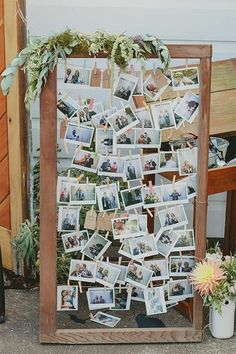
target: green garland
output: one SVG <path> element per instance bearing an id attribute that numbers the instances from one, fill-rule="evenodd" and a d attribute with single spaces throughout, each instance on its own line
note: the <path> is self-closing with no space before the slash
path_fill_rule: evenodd
<path id="1" fill-rule="evenodd" d="M 160 60 L 163 65 L 164 72 L 168 69 L 170 61 L 170 56 L 168 48 L 159 39 L 154 36 L 149 35 L 132 37 L 123 34 L 119 35 L 109 34 L 103 31 L 97 31 L 93 34 L 83 34 L 78 32 L 74 32 L 69 29 L 61 33 L 45 38 L 37 38 L 33 40 L 14 58 L 12 62 L 1 75 L 3 78 L 1 82 L 1 87 L 4 95 L 8 94 L 9 90 L 13 83 L 15 74 L 19 67 L 28 75 L 28 83 L 25 96 L 25 105 L 28 110 L 30 106 L 30 102 L 35 100 L 40 94 L 42 86 L 46 83 L 48 74 L 53 71 L 58 62 L 59 58 L 65 61 L 68 56 L 75 54 L 94 57 L 100 52 L 104 52 L 111 61 L 111 69 L 113 74 L 115 63 L 123 70 L 125 69 L 132 58 L 136 58 L 144 60 L 151 54 L 156 55 Z"/>

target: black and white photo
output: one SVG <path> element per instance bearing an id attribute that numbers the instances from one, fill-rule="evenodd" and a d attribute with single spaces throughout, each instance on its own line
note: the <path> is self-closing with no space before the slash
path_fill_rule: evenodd
<path id="1" fill-rule="evenodd" d="M 111 183 L 113 184 L 108 184 L 96 187 L 97 198 L 98 202 L 99 210 L 100 212 L 112 210 L 121 208 L 120 207 L 118 193 L 117 184 L 115 183 Z"/>
<path id="2" fill-rule="evenodd" d="M 84 255 L 91 259 L 96 260 L 98 260 L 106 251 L 111 244 L 111 241 L 110 241 L 102 236 L 102 235 L 95 233 L 93 235 L 86 244 L 84 248 L 81 251 Z"/>
<path id="3" fill-rule="evenodd" d="M 133 75 L 123 73 L 119 75 L 117 84 L 116 85 L 114 92 L 114 96 L 117 98 L 118 98 L 127 102 L 129 101 L 133 94 L 139 79 L 139 78 Z"/>
<path id="4" fill-rule="evenodd" d="M 116 112 L 114 114 L 107 118 L 107 120 L 110 125 L 117 136 L 118 136 L 124 133 L 128 130 L 135 126 L 139 123 L 139 121 L 132 108 L 128 105 L 129 106 L 124 107 Z"/>

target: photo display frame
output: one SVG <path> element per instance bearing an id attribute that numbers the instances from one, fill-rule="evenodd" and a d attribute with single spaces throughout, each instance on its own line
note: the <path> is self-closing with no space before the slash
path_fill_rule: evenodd
<path id="1" fill-rule="evenodd" d="M 40 216 L 40 301 L 40 343 L 88 344 L 103 343 L 107 344 L 118 343 L 159 343 L 182 342 L 201 342 L 203 338 L 203 321 L 202 302 L 199 295 L 194 295 L 193 314 L 193 325 L 188 327 L 142 328 L 117 328 L 61 329 L 57 328 L 56 313 L 56 275 L 57 207 L 56 203 L 57 183 L 56 169 L 57 165 L 57 78 L 56 69 L 49 75 L 40 97 Z M 207 207 L 208 149 L 210 102 L 211 65 L 212 49 L 211 45 L 168 45 L 171 57 L 181 59 L 200 59 L 199 74 L 199 86 L 200 98 L 199 121 L 198 174 L 198 194 L 196 198 L 195 221 L 196 250 L 195 255 L 197 259 L 202 259 L 205 255 L 206 223 Z M 99 53 L 98 58 L 106 58 L 106 53 Z M 89 58 L 89 56 L 75 56 L 81 58 Z M 148 58 L 156 58 L 153 54 Z M 48 185 L 50 185 L 50 193 L 48 193 Z"/>

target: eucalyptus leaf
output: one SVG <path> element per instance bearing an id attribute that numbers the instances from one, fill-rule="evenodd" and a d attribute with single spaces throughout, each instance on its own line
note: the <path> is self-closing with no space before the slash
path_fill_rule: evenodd
<path id="1" fill-rule="evenodd" d="M 11 66 L 7 67 L 2 73 L 1 76 L 5 77 L 8 76 L 8 75 L 13 73 L 13 68 Z"/>

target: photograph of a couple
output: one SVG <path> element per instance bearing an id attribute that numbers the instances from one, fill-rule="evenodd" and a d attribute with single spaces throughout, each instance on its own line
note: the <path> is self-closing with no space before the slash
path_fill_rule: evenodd
<path id="1" fill-rule="evenodd" d="M 166 103 L 162 104 L 155 104 L 151 105 L 152 114 L 154 123 L 156 130 L 161 130 L 173 128 L 175 127 L 175 123 L 174 114 L 171 103 Z"/>
<path id="2" fill-rule="evenodd" d="M 63 234 L 62 237 L 63 245 L 66 253 L 68 253 L 75 252 L 80 250 L 84 247 L 87 242 L 89 238 L 88 231 L 86 230 L 81 231 L 67 234 Z"/>
<path id="3" fill-rule="evenodd" d="M 169 279 L 168 262 L 166 259 L 156 259 L 158 260 L 154 260 L 146 261 L 143 263 L 143 267 L 144 266 L 152 271 L 153 271 L 152 281 L 153 280 Z"/>
<path id="4" fill-rule="evenodd" d="M 120 135 L 129 129 L 133 127 L 138 124 L 139 121 L 137 117 L 130 106 L 126 106 L 128 107 L 123 108 L 112 115 L 108 118 L 107 119 L 108 123 L 109 123 L 116 134 L 116 135 Z"/>
<path id="5" fill-rule="evenodd" d="M 148 285 L 151 279 L 153 272 L 146 268 L 136 263 L 129 262 L 126 279 L 127 282 L 137 286 L 145 289 Z"/>
<path id="6" fill-rule="evenodd" d="M 96 195 L 95 190 L 96 184 L 92 183 L 88 183 L 84 184 L 80 183 L 73 183 L 75 184 L 71 184 L 70 191 L 70 204 L 80 205 L 89 204 L 96 204 Z"/>
<path id="7" fill-rule="evenodd" d="M 91 318 L 91 321 L 110 327 L 112 327 L 116 326 L 121 319 L 119 318 L 106 313 L 100 312 L 99 311 L 96 315 Z"/>
<path id="8" fill-rule="evenodd" d="M 101 186 L 97 186 L 96 189 L 97 196 L 99 209 L 100 212 L 105 211 L 117 209 L 119 209 L 119 199 L 118 194 L 117 185 L 118 184 L 114 183 L 112 184 Z"/>
<path id="9" fill-rule="evenodd" d="M 78 169 L 91 172 L 96 173 L 97 168 L 98 164 L 99 158 L 95 153 L 87 151 L 88 150 L 82 150 L 78 148 L 78 149 L 75 150 L 75 153 L 73 157 L 71 166 Z"/>
<path id="10" fill-rule="evenodd" d="M 176 230 L 175 232 L 179 234 L 179 238 L 175 246 L 175 251 L 192 250 L 196 249 L 195 248 L 194 234 L 194 230 L 192 229 L 187 229 L 185 230 Z"/>
<path id="11" fill-rule="evenodd" d="M 120 271 L 118 268 L 114 267 L 110 264 L 103 262 L 99 262 L 97 265 L 96 274 L 95 278 L 97 282 L 109 287 L 114 287 L 115 284 L 119 275 Z"/>
<path id="12" fill-rule="evenodd" d="M 152 315 L 156 314 L 163 313 L 167 312 L 165 301 L 163 288 L 161 287 L 157 287 L 153 288 L 144 290 L 144 294 L 146 309 L 147 315 Z"/>
<path id="13" fill-rule="evenodd" d="M 57 311 L 63 311 L 74 310 L 78 310 L 78 286 L 73 286 L 63 285 L 59 285 L 61 286 L 57 286 Z"/>
<path id="14" fill-rule="evenodd" d="M 93 282 L 95 281 L 96 263 L 94 262 L 71 259 L 69 275 L 69 279 L 71 280 L 78 281 Z"/>
<path id="15" fill-rule="evenodd" d="M 175 113 L 183 119 L 190 123 L 192 123 L 198 114 L 199 110 L 199 106 L 200 102 L 199 96 L 189 91 L 188 91 L 180 101 L 178 105 L 175 110 Z"/>
<path id="16" fill-rule="evenodd" d="M 146 175 L 156 173 L 158 172 L 158 153 L 154 154 L 150 154 L 141 156 L 141 160 L 142 164 L 143 174 Z"/>
<path id="17" fill-rule="evenodd" d="M 131 255 L 133 259 L 138 259 L 151 256 L 156 254 L 158 253 L 157 251 L 154 237 L 150 235 L 147 236 L 135 238 L 131 238 L 130 237 L 129 242 L 131 253 Z"/>
<path id="18" fill-rule="evenodd" d="M 135 132 L 135 146 L 137 147 L 141 147 L 144 145 L 145 148 L 155 148 L 161 145 L 161 133 L 150 128 L 146 129 L 138 128 L 134 128 Z"/>
<path id="19" fill-rule="evenodd" d="M 108 240 L 99 234 L 95 233 L 93 235 L 86 244 L 84 248 L 81 251 L 82 253 L 91 259 L 98 259 L 104 254 L 107 249 L 111 244 L 111 241 Z"/>
<path id="20" fill-rule="evenodd" d="M 79 108 L 79 106 L 69 97 L 64 96 L 66 97 L 62 98 L 59 98 L 57 102 L 57 109 L 63 113 L 67 118 L 71 118 L 75 116 L 76 115 Z"/>
<path id="21" fill-rule="evenodd" d="M 124 175 L 124 159 L 122 158 L 110 156 L 106 157 L 104 156 L 100 156 L 99 160 L 98 169 L 98 175 L 112 176 L 117 177 L 123 177 Z"/>
<path id="22" fill-rule="evenodd" d="M 64 82 L 65 84 L 82 85 L 89 85 L 90 81 L 90 77 L 91 71 L 87 69 L 79 68 L 70 66 L 72 67 L 66 67 L 64 78 Z"/>
<path id="23" fill-rule="evenodd" d="M 114 92 L 114 96 L 127 102 L 128 102 L 133 94 L 138 81 L 138 78 L 132 75 L 124 73 L 121 73 L 118 79 L 117 85 Z"/>
<path id="24" fill-rule="evenodd" d="M 115 304 L 114 293 L 114 289 L 106 288 L 88 288 L 88 290 L 86 294 L 87 296 L 88 305 L 90 310 L 96 309 L 107 308 L 113 307 Z"/>
<path id="25" fill-rule="evenodd" d="M 79 208 L 77 207 L 63 207 L 59 206 L 58 219 L 58 231 L 74 231 L 78 228 L 79 222 Z"/>
<path id="26" fill-rule="evenodd" d="M 117 147 L 121 148 L 125 148 L 127 144 L 129 148 L 133 148 L 135 143 L 135 131 L 134 129 L 130 129 L 130 130 L 123 133 L 117 137 L 116 138 L 116 145 L 118 145 Z"/>

